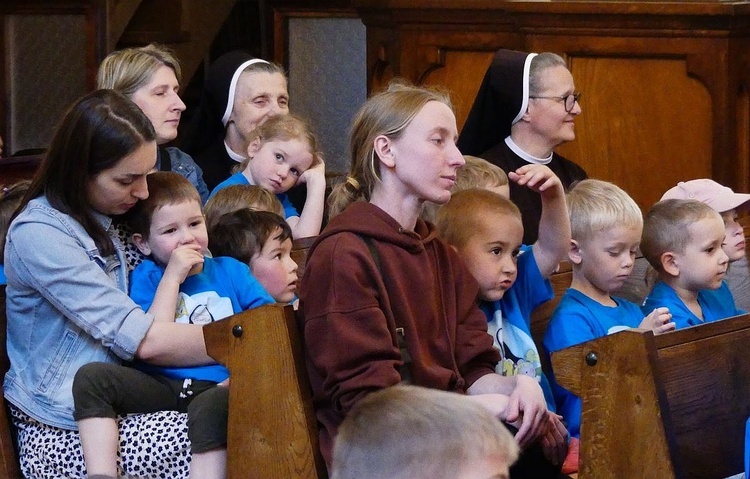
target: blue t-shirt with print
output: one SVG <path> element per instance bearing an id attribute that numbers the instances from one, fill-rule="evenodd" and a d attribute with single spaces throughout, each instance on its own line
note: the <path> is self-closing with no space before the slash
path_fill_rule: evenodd
<path id="1" fill-rule="evenodd" d="M 180 323 L 206 324 L 261 305 L 274 303 L 273 299 L 251 273 L 247 265 L 233 258 L 228 257 L 204 258 L 203 272 L 187 277 L 180 287 L 178 301 L 175 313 L 175 322 Z M 131 287 L 130 296 L 143 310 L 148 310 L 154 299 L 156 289 L 164 274 L 165 268 L 156 264 L 152 259 L 147 258 L 136 267 L 131 274 Z M 217 363 L 203 366 L 185 367 L 160 367 L 138 362 L 136 366 L 148 373 L 161 375 L 176 379 L 188 378 L 218 382 L 228 378 L 229 372 L 224 366 Z"/>
<path id="2" fill-rule="evenodd" d="M 500 300 L 492 302 L 480 301 L 479 305 L 488 320 L 488 332 L 493 338 L 493 344 L 501 353 L 501 360 L 496 367 L 496 373 L 505 376 L 523 374 L 533 377 L 540 382 L 549 410 L 555 412 L 555 403 L 549 383 L 542 370 L 539 352 L 531 336 L 530 317 L 535 308 L 554 297 L 554 293 L 550 282 L 542 276 L 537 265 L 531 246 L 523 246 L 519 255 L 517 263 L 517 279 Z"/>

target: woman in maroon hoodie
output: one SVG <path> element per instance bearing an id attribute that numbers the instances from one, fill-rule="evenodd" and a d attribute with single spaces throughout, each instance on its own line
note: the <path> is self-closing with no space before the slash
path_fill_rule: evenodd
<path id="1" fill-rule="evenodd" d="M 434 226 L 419 219 L 424 201 L 447 203 L 457 170 L 465 163 L 456 146 L 457 128 L 449 98 L 440 92 L 395 83 L 388 90 L 370 98 L 355 117 L 351 137 L 352 165 L 347 181 L 331 193 L 331 221 L 310 250 L 300 292 L 306 358 L 320 430 L 320 447 L 328 464 L 337 428 L 352 406 L 367 394 L 406 381 L 421 386 L 467 394 L 489 407 L 501 419 L 518 427 L 516 438 L 523 447 L 541 443 L 550 457 L 558 455 L 566 440 L 565 427 L 548 411 L 538 382 L 526 376 L 502 377 L 493 372 L 500 355 L 492 346 L 485 318 L 476 305 L 478 286 L 452 249 L 436 237 Z M 511 477 L 555 477 L 559 467 L 550 467 L 551 475 L 536 470 Z M 530 462 L 550 464 L 538 455 Z"/>

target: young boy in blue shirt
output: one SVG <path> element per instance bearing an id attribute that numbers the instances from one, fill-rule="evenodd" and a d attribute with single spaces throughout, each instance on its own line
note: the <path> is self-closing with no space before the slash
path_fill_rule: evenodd
<path id="1" fill-rule="evenodd" d="M 678 328 L 697 325 L 742 314 L 735 306 L 731 293 L 723 282 L 730 259 L 723 248 L 726 235 L 724 223 L 720 214 L 705 203 L 694 199 L 666 199 L 655 204 L 646 215 L 641 248 L 644 255 L 658 274 L 659 279 L 644 303 L 643 308 L 668 307 Z"/>
<path id="2" fill-rule="evenodd" d="M 264 211 L 254 211 L 248 208 L 244 208 L 224 214 L 215 220 L 208 232 L 212 253 L 221 256 L 230 256 L 248 265 L 252 273 L 271 296 L 279 303 L 292 303 L 296 298 L 295 294 L 298 278 L 298 264 L 291 258 L 292 242 L 292 230 L 283 218 L 275 213 Z"/>
<path id="3" fill-rule="evenodd" d="M 449 202 L 437 210 L 437 226 L 440 237 L 454 247 L 480 286 L 479 306 L 484 311 L 488 321 L 488 331 L 493 337 L 502 357 L 497 366 L 497 373 L 505 376 L 525 374 L 537 379 L 541 385 L 550 411 L 554 411 L 554 403 L 549 385 L 541 369 L 539 354 L 531 336 L 530 325 L 531 313 L 535 308 L 553 297 L 552 287 L 547 279 L 554 271 L 566 250 L 570 234 L 563 187 L 559 179 L 545 165 L 528 165 L 508 174 L 509 179 L 541 194 L 543 208 L 538 240 L 533 246 L 522 247 L 523 228 L 520 211 L 510 200 L 488 190 L 469 189 L 454 193 Z M 554 451 L 546 450 L 546 456 L 554 464 L 562 464 L 567 450 L 566 441 L 567 432 L 556 414 L 550 414 L 551 431 L 564 438 Z"/>
<path id="4" fill-rule="evenodd" d="M 733 288 L 741 288 L 743 281 L 746 281 L 748 270 L 746 259 L 746 249 L 744 232 L 742 227 L 737 220 L 737 210 L 741 208 L 747 208 L 750 201 L 750 194 L 736 193 L 730 189 L 710 179 L 695 179 L 683 182 L 665 192 L 661 199 L 694 199 L 705 203 L 721 215 L 725 228 L 725 237 L 722 248 L 727 255 L 730 264 L 738 262 L 734 267 L 728 266 L 726 275 L 722 284 L 718 289 L 701 291 L 701 296 L 708 297 L 710 302 L 726 306 L 729 310 L 735 304 L 735 300 L 743 291 L 737 291 Z M 746 313 L 740 307 L 736 307 L 734 312 L 727 310 L 724 314 L 732 316 Z"/>
<path id="5" fill-rule="evenodd" d="M 635 257 L 641 238 L 643 219 L 640 209 L 628 194 L 613 184 L 598 180 L 587 179 L 577 183 L 567 195 L 571 230 L 571 237 L 568 254 L 572 269 L 572 282 L 553 313 L 544 338 L 545 349 L 550 353 L 590 340 L 631 328 L 651 329 L 657 334 L 674 329 L 675 325 L 670 320 L 669 311 L 664 307 L 651 312 L 645 319 L 638 305 L 610 294 L 625 282 L 632 271 Z M 579 398 L 553 382 L 553 388 L 558 412 L 562 415 L 573 437 L 580 437 L 581 402 Z"/>
<path id="6" fill-rule="evenodd" d="M 129 215 L 135 246 L 148 257 L 131 273 L 131 298 L 157 320 L 204 324 L 274 301 L 250 272 L 248 266 L 232 258 L 208 256 L 208 239 L 200 198 L 196 189 L 185 177 L 171 172 L 156 172 L 147 176 L 149 198 L 138 202 Z M 188 435 L 192 447 L 191 476 L 219 478 L 225 476 L 228 393 L 228 369 L 217 363 L 178 367 L 168 367 L 138 363 L 137 368 L 105 363 L 89 363 L 77 371 L 73 386 L 75 406 L 74 416 L 78 424 L 88 476 L 115 477 L 118 440 L 117 414 L 176 410 L 188 413 Z"/>

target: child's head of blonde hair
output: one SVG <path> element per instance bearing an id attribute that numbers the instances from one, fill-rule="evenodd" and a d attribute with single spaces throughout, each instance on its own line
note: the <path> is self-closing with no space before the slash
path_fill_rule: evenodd
<path id="1" fill-rule="evenodd" d="M 278 198 L 270 192 L 258 186 L 250 185 L 231 185 L 216 192 L 209 200 L 204 207 L 207 229 L 210 230 L 215 226 L 219 218 L 225 214 L 246 208 L 257 211 L 266 211 L 274 213 L 284 217 L 284 210 L 282 205 Z"/>
<path id="2" fill-rule="evenodd" d="M 688 245 L 694 241 L 689 227 L 701 220 L 709 218 L 716 218 L 721 221 L 719 214 L 705 203 L 697 200 L 667 199 L 655 203 L 645 216 L 641 245 L 641 251 L 652 267 L 660 274 L 664 273 L 663 256 L 667 252 L 683 253 Z"/>
<path id="3" fill-rule="evenodd" d="M 641 210 L 635 202 L 624 190 L 609 182 L 593 179 L 585 179 L 575 184 L 566 196 L 571 226 L 571 239 L 578 241 L 584 241 L 589 239 L 599 231 L 610 229 L 615 226 L 634 228 L 641 231 L 643 227 L 643 216 Z"/>
<path id="4" fill-rule="evenodd" d="M 289 141 L 296 140 L 302 142 L 306 147 L 307 152 L 312 156 L 312 160 L 305 170 L 310 168 L 322 162 L 322 155 L 319 150 L 319 146 L 317 138 L 308 122 L 300 117 L 291 114 L 273 116 L 263 122 L 250 133 L 248 152 L 248 156 L 241 163 L 235 171 L 246 171 L 250 163 L 253 159 L 251 150 L 254 146 L 259 147 L 267 142 L 278 141 Z M 300 171 L 299 174 L 304 173 L 304 171 Z M 255 180 L 260 181 L 257 177 Z"/>
<path id="5" fill-rule="evenodd" d="M 356 403 L 340 427 L 335 441 L 332 464 L 332 479 L 373 479 L 386 477 L 392 479 L 446 479 L 460 477 L 471 477 L 472 470 L 481 465 L 489 465 L 494 477 L 503 477 L 518 456 L 518 447 L 506 427 L 485 407 L 460 394 L 412 386 L 394 386 L 371 394 Z"/>
<path id="6" fill-rule="evenodd" d="M 457 170 L 457 176 L 456 181 L 452 189 L 453 193 L 471 188 L 487 189 L 496 192 L 509 199 L 508 187 L 509 183 L 507 175 L 501 168 L 481 158 L 469 155 L 463 155 L 465 161 L 465 165 Z M 498 191 L 499 188 L 505 192 Z"/>
<path id="7" fill-rule="evenodd" d="M 463 155 L 465 161 L 465 165 L 457 170 L 455 183 L 451 190 L 452 194 L 468 189 L 476 188 L 492 191 L 502 196 L 507 199 L 509 198 L 509 182 L 506 173 L 499 167 L 481 158 L 469 155 Z M 425 202 L 421 218 L 426 221 L 434 223 L 437 221 L 437 210 L 442 206 L 431 202 Z"/>

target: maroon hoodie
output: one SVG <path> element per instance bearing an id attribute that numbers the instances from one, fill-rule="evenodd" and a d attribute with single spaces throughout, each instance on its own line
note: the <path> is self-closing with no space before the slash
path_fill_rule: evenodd
<path id="1" fill-rule="evenodd" d="M 307 264 L 299 292 L 306 359 L 320 431 L 320 447 L 326 462 L 330 464 L 333 439 L 342 420 L 354 404 L 368 393 L 400 383 L 402 359 L 396 334 L 396 324 L 404 328 L 407 349 L 413 361 L 411 368 L 415 385 L 462 393 L 479 378 L 493 372 L 500 357 L 487 332 L 487 321 L 477 305 L 478 286 L 455 252 L 437 237 L 432 225 L 419 220 L 414 232 L 404 231 L 396 220 L 379 208 L 367 202 L 356 202 L 333 219 L 309 250 Z M 363 237 L 370 238 L 377 255 L 377 263 Z"/>

